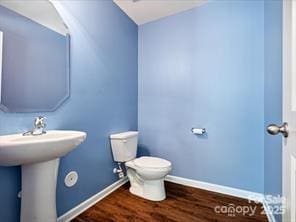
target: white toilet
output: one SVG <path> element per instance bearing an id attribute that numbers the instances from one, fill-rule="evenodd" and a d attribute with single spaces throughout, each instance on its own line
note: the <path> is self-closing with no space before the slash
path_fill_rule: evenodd
<path id="1" fill-rule="evenodd" d="M 119 162 L 125 162 L 127 169 L 127 175 L 129 179 L 131 186 L 129 190 L 133 194 L 149 200 L 156 201 L 160 201 L 165 199 L 166 195 L 164 185 L 164 179 L 166 175 L 170 172 L 171 168 L 171 163 L 168 161 L 160 158 L 144 156 L 145 157 L 136 158 L 138 137 L 138 132 L 134 131 L 128 131 L 130 132 L 125 132 L 111 135 L 110 137 L 114 161 Z"/>

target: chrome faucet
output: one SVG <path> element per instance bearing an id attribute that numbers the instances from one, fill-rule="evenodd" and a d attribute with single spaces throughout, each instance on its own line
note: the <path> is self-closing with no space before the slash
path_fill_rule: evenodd
<path id="1" fill-rule="evenodd" d="M 26 132 L 23 134 L 24 136 L 29 135 L 41 135 L 46 133 L 46 131 L 44 131 L 44 130 L 46 126 L 46 122 L 45 124 L 46 117 L 45 117 L 40 116 L 35 118 L 34 123 L 33 129 L 27 132 Z"/>

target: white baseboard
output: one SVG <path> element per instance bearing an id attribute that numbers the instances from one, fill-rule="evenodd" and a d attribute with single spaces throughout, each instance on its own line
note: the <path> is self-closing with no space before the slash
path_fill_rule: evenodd
<path id="1" fill-rule="evenodd" d="M 91 197 L 85 201 L 81 203 L 64 214 L 58 218 L 57 222 L 68 222 L 70 221 L 89 208 L 94 205 L 99 201 L 120 187 L 128 181 L 127 177 L 126 177 L 117 181 L 104 189 L 98 193 Z"/>
<path id="2" fill-rule="evenodd" d="M 169 175 L 164 179 L 167 181 L 183 185 L 215 192 L 233 196 L 242 198 L 247 199 L 256 200 L 260 200 L 262 203 L 264 198 L 263 194 L 244 190 L 225 186 L 209 183 L 196 180 L 188 179 L 180 177 Z"/>

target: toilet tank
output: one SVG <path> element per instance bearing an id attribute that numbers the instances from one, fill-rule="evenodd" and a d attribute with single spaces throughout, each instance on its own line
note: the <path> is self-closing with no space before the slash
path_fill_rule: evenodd
<path id="1" fill-rule="evenodd" d="M 126 132 L 115 134 L 110 135 L 112 151 L 113 155 L 114 161 L 119 162 L 125 162 L 133 159 L 136 158 L 137 150 L 138 136 L 138 132 L 136 131 L 129 131 L 127 132 Z"/>

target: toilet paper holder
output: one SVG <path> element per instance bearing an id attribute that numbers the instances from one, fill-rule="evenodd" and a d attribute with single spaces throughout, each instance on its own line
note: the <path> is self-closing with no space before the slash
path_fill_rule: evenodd
<path id="1" fill-rule="evenodd" d="M 202 135 L 206 133 L 206 129 L 204 128 L 193 128 L 195 127 L 191 128 L 191 132 L 196 135 Z"/>

